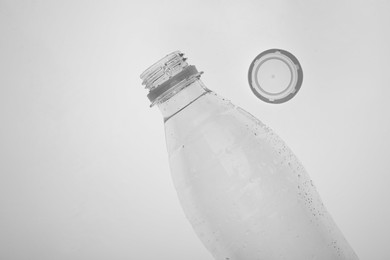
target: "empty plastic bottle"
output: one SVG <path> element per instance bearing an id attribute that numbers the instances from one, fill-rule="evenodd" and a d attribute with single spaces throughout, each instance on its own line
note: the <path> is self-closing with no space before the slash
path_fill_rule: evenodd
<path id="1" fill-rule="evenodd" d="M 359 259 L 356 255 L 326 210 L 311 180 L 301 164 L 293 153 L 277 135 L 260 121 L 247 112 L 209 90 L 200 80 L 200 74 L 194 66 L 188 65 L 182 53 L 177 51 L 168 55 L 146 70 L 141 76 L 143 83 L 149 91 L 148 96 L 152 103 L 158 106 L 164 118 L 166 141 L 172 177 L 181 204 L 187 217 L 200 240 L 217 260 L 234 260 L 279 259 L 298 260 L 315 259 L 320 260 L 343 259 Z"/>

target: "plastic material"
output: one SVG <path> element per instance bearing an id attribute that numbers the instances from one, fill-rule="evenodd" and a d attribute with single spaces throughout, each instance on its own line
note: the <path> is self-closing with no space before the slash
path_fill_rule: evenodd
<path id="1" fill-rule="evenodd" d="M 199 73 L 195 67 L 196 66 L 187 66 L 187 67 L 183 69 L 183 70 L 171 77 L 163 83 L 157 87 L 153 88 L 149 93 L 148 96 L 149 100 L 153 103 L 159 97 L 163 95 L 169 91 L 172 88 L 184 81 L 186 81 L 192 76 L 198 75 L 198 73 Z"/>
<path id="2" fill-rule="evenodd" d="M 254 94 L 263 101 L 270 103 L 282 103 L 288 101 L 297 94 L 302 84 L 303 78 L 303 74 L 301 66 L 295 56 L 285 50 L 277 49 L 270 49 L 259 54 L 253 61 L 250 66 L 248 76 L 249 83 Z"/>
<path id="3" fill-rule="evenodd" d="M 293 153 L 273 131 L 249 113 L 207 89 L 200 79 L 196 79 L 180 91 L 170 97 L 157 103 L 164 118 L 167 148 L 173 181 L 181 204 L 185 214 L 199 238 L 216 260 L 253 260 L 260 259 L 273 260 L 277 259 L 300 260 L 309 259 L 324 260 L 347 259 L 352 260 L 358 258 L 326 210 L 314 185 L 304 168 Z"/>

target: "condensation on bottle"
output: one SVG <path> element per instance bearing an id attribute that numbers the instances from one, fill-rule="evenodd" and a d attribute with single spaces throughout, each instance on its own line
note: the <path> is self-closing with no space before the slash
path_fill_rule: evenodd
<path id="1" fill-rule="evenodd" d="M 189 65 L 181 52 L 177 51 L 166 56 L 147 69 L 141 76 L 144 86 L 149 90 L 148 97 L 152 106 L 157 105 L 163 115 L 167 149 L 172 178 L 181 205 L 188 220 L 199 238 L 216 260 L 227 260 L 286 259 L 293 260 L 314 259 L 319 260 L 342 259 L 359 259 L 356 255 L 326 209 L 311 179 L 298 159 L 282 140 L 268 127 L 248 112 L 208 89 L 200 79 L 202 72 L 198 72 L 195 66 Z"/>

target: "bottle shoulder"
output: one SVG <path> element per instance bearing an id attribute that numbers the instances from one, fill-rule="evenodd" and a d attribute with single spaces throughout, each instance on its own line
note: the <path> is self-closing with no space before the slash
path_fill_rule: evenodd
<path id="1" fill-rule="evenodd" d="M 233 139 L 237 142 L 246 139 L 251 139 L 254 143 L 257 138 L 265 138 L 268 132 L 272 132 L 269 128 L 258 119 L 245 110 L 232 104 L 230 101 L 212 92 L 202 97 L 179 113 L 165 122 L 166 142 L 167 140 L 168 150 L 176 149 L 181 145 L 190 142 L 195 142 L 207 136 L 215 140 L 219 139 L 229 142 Z"/>
<path id="2" fill-rule="evenodd" d="M 212 93 L 203 97 L 192 107 L 188 107 L 187 115 L 183 113 L 165 124 L 166 141 L 169 155 L 182 151 L 184 145 L 187 151 L 192 150 L 202 151 L 211 149 L 214 154 L 226 153 L 231 150 L 239 150 L 247 154 L 251 153 L 256 154 L 263 154 L 262 150 L 269 150 L 269 154 L 273 154 L 278 162 L 289 162 L 296 168 L 303 171 L 303 166 L 293 152 L 281 138 L 269 127 L 260 120 L 247 111 L 240 107 L 235 106 L 229 100 Z"/>
<path id="3" fill-rule="evenodd" d="M 166 127 L 179 127 L 183 125 L 188 128 L 189 128 L 204 124 L 211 124 L 215 123 L 215 120 L 219 118 L 230 117 L 231 120 L 236 121 L 240 119 L 244 121 L 248 120 L 260 125 L 264 125 L 261 121 L 245 110 L 239 107 L 234 105 L 230 100 L 226 99 L 212 91 L 209 91 L 183 109 L 182 111 L 164 122 Z"/>

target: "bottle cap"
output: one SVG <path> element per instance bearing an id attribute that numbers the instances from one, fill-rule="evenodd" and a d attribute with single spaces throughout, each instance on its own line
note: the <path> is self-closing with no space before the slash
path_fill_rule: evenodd
<path id="1" fill-rule="evenodd" d="M 303 74 L 301 66 L 296 57 L 287 51 L 279 49 L 270 49 L 259 54 L 252 62 L 249 69 L 248 78 L 250 86 L 254 94 L 260 99 L 269 103 L 282 103 L 287 101 L 296 95 L 300 88 L 303 80 Z"/>

